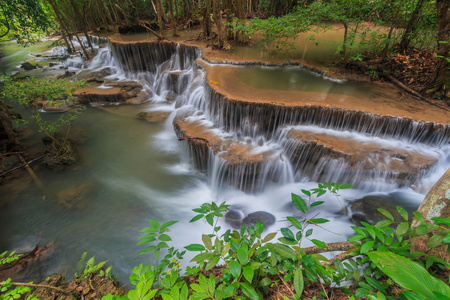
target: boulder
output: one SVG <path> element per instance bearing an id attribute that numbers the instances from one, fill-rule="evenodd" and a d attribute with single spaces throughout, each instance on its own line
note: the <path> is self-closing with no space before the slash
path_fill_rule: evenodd
<path id="1" fill-rule="evenodd" d="M 248 227 L 253 227 L 257 224 L 255 223 L 261 222 L 263 223 L 265 228 L 269 226 L 274 224 L 276 220 L 275 216 L 267 212 L 262 211 L 258 211 L 248 214 L 242 221 L 242 225 L 246 225 Z"/>
<path id="2" fill-rule="evenodd" d="M 244 213 L 242 211 L 234 209 L 230 209 L 225 215 L 225 221 L 234 229 L 240 229 L 242 225 L 242 221 L 244 217 Z"/>
<path id="3" fill-rule="evenodd" d="M 23 69 L 28 71 L 31 70 L 37 69 L 37 66 L 32 64 L 29 62 L 24 62 L 21 64 L 21 68 L 23 68 Z"/>
<path id="4" fill-rule="evenodd" d="M 446 172 L 430 190 L 421 204 L 417 211 L 423 215 L 426 222 L 430 223 L 434 223 L 433 218 L 450 218 L 450 167 Z M 437 247 L 431 249 L 427 247 L 427 243 L 432 236 L 444 229 L 439 228 L 423 236 L 420 236 L 412 239 L 411 244 L 411 252 L 420 251 L 440 258 L 450 263 L 450 255 L 448 247 L 448 244 L 443 244 Z M 417 226 L 420 224 L 416 221 L 414 221 L 411 226 Z"/>

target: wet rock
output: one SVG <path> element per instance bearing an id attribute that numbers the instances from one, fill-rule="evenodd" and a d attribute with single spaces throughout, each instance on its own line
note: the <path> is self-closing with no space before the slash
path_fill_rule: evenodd
<path id="1" fill-rule="evenodd" d="M 425 221 L 432 224 L 434 223 L 433 218 L 450 218 L 450 167 L 430 190 L 421 204 L 418 210 L 424 217 Z M 411 242 L 411 252 L 420 251 L 440 258 L 450 263 L 450 256 L 448 244 L 444 243 L 434 248 L 428 248 L 427 244 L 432 236 L 444 230 L 444 228 L 439 228 L 423 236 L 413 238 Z M 418 222 L 414 221 L 412 226 L 419 226 Z"/>
<path id="2" fill-rule="evenodd" d="M 404 221 L 398 212 L 395 206 L 400 206 L 407 210 L 411 217 L 412 216 L 412 212 L 416 210 L 418 205 L 415 205 L 408 199 L 403 194 L 394 192 L 389 194 L 372 195 L 366 196 L 350 203 L 349 206 L 349 212 L 352 218 L 355 222 L 359 222 L 363 221 L 367 223 L 374 224 L 382 220 L 388 219 L 384 215 L 379 212 L 377 208 L 382 208 L 391 213 L 397 223 Z"/>
<path id="3" fill-rule="evenodd" d="M 291 162 L 298 178 L 307 178 L 313 181 L 320 182 L 327 181 L 329 174 L 336 173 L 339 177 L 334 177 L 333 181 L 350 183 L 356 186 L 361 186 L 366 182 L 370 184 L 375 178 L 382 179 L 388 183 L 396 183 L 400 186 L 412 186 L 418 182 L 429 168 L 437 162 L 437 157 L 417 151 L 387 146 L 380 149 L 380 145 L 375 142 L 359 141 L 354 139 L 293 129 L 288 132 L 289 138 L 284 144 L 287 156 Z"/>
<path id="4" fill-rule="evenodd" d="M 170 102 L 175 100 L 176 96 L 176 93 L 172 91 L 169 91 L 166 95 L 166 100 Z"/>
<path id="5" fill-rule="evenodd" d="M 230 209 L 225 215 L 225 220 L 232 228 L 237 229 L 241 228 L 242 224 L 242 221 L 245 215 L 242 211 L 234 209 Z"/>
<path id="6" fill-rule="evenodd" d="M 168 112 L 141 112 L 136 115 L 136 118 L 144 120 L 151 123 L 159 123 L 167 119 L 167 117 L 171 114 Z"/>
<path id="7" fill-rule="evenodd" d="M 85 208 L 89 202 L 90 198 L 92 198 L 92 194 L 94 185 L 91 183 L 87 183 L 72 187 L 63 191 L 59 192 L 57 196 L 59 204 L 63 205 L 68 208 L 73 208 L 81 210 Z"/>
<path id="8" fill-rule="evenodd" d="M 48 137 L 44 137 L 43 140 L 45 147 L 45 152 L 44 150 L 45 156 L 42 162 L 48 167 L 54 169 L 60 169 L 65 166 L 69 166 L 77 164 L 79 161 L 79 156 L 77 151 L 74 147 L 70 141 L 66 141 L 65 149 L 63 151 L 60 147 L 55 141 Z M 61 142 L 59 143 L 63 143 L 62 138 L 58 137 L 56 138 Z"/>
<path id="9" fill-rule="evenodd" d="M 130 90 L 134 88 L 141 88 L 143 84 L 143 83 L 139 81 L 127 80 L 123 80 L 125 81 L 121 81 L 117 82 L 117 86 L 122 87 L 122 88 Z"/>
<path id="10" fill-rule="evenodd" d="M 42 109 L 47 112 L 65 112 L 69 110 L 70 108 L 68 103 L 64 100 L 59 100 L 57 101 L 42 101 Z"/>
<path id="11" fill-rule="evenodd" d="M 141 104 L 147 101 L 149 97 L 149 95 L 144 91 L 139 91 L 141 92 L 137 93 L 136 97 L 127 99 L 125 102 L 127 104 Z"/>
<path id="12" fill-rule="evenodd" d="M 37 69 L 37 66 L 32 64 L 29 62 L 24 62 L 21 64 L 21 68 L 23 68 L 23 69 L 28 71 L 31 70 Z"/>
<path id="13" fill-rule="evenodd" d="M 274 224 L 276 220 L 275 216 L 267 212 L 262 211 L 258 211 L 248 214 L 242 221 L 242 225 L 244 225 L 254 227 L 256 223 L 261 222 L 264 224 L 265 228 L 269 226 Z"/>

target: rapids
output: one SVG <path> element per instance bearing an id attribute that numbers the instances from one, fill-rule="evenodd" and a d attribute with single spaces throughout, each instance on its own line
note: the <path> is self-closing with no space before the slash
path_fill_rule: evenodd
<path id="1" fill-rule="evenodd" d="M 290 194 L 317 187 L 317 181 L 329 181 L 354 184 L 357 188 L 341 191 L 341 201 L 345 204 L 368 195 L 385 195 L 394 203 L 405 205 L 411 210 L 417 208 L 429 188 L 450 166 L 449 126 L 399 117 L 383 116 L 365 112 L 319 106 L 279 106 L 268 103 L 252 103 L 228 98 L 209 83 L 200 50 L 196 47 L 170 43 L 142 43 L 109 43 L 108 48 L 102 48 L 89 65 L 76 61 L 69 63 L 72 70 L 112 68 L 111 79 L 142 81 L 149 96 L 148 102 L 139 106 L 93 106 L 82 114 L 74 130 L 74 142 L 79 148 L 83 162 L 77 170 L 52 171 L 41 167 L 35 170 L 45 188 L 41 189 L 32 182 L 14 182 L 1 186 L 0 219 L 0 251 L 54 243 L 55 250 L 50 260 L 38 263 L 26 278 L 44 278 L 51 273 L 60 272 L 70 277 L 81 254 L 86 251 L 98 261 L 108 260 L 121 281 L 126 282 L 133 266 L 154 261 L 151 255 L 137 256 L 142 247 L 135 246 L 140 235 L 139 230 L 147 226 L 149 218 L 180 221 L 171 233 L 176 248 L 201 241 L 201 234 L 210 232 L 210 228 L 200 222 L 188 224 L 194 214 L 191 210 L 208 201 L 226 202 L 246 214 L 260 210 L 272 213 L 278 221 L 266 231 L 274 231 L 285 225 L 281 220 L 288 215 L 299 215 L 290 204 Z M 316 228 L 313 237 L 327 242 L 344 241 L 352 234 L 351 223 L 334 197 L 322 196 L 327 203 L 313 212 L 331 221 L 323 226 L 325 230 Z M 146 123 L 133 117 L 142 110 L 152 113 L 165 112 L 171 114 L 164 122 Z M 68 205 L 66 197 L 75 191 L 84 191 L 82 199 Z M 306 72 L 316 80 L 315 86 L 330 86 L 331 80 Z M 409 177 L 401 172 L 406 163 L 417 172 Z M 207 138 L 209 144 L 185 140 L 178 140 L 187 137 Z M 39 141 L 29 138 L 24 141 L 39 149 Z M 412 164 L 418 157 L 424 161 L 425 167 Z M 316 137 L 334 147 L 322 147 Z M 361 158 L 355 164 L 349 161 L 349 156 Z M 187 254 L 183 265 L 187 264 L 191 255 Z M 230 228 L 226 223 L 221 222 L 222 228 Z M 402 156 L 382 154 L 393 152 Z M 345 90 L 345 82 L 338 87 Z"/>

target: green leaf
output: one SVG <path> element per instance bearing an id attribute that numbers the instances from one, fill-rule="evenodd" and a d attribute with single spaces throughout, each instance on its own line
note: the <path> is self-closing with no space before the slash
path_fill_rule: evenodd
<path id="1" fill-rule="evenodd" d="M 315 207 L 320 205 L 324 203 L 324 201 L 316 201 L 312 203 L 311 203 L 310 207 Z"/>
<path id="2" fill-rule="evenodd" d="M 410 291 L 403 291 L 401 294 L 408 300 L 426 300 L 426 299 L 418 295 L 417 294 Z"/>
<path id="3" fill-rule="evenodd" d="M 327 248 L 327 247 L 325 243 L 321 241 L 316 239 L 312 239 L 311 242 L 312 242 L 317 246 L 321 248 Z"/>
<path id="4" fill-rule="evenodd" d="M 433 248 L 442 245 L 442 242 L 445 237 L 447 234 L 447 232 L 445 232 L 441 231 L 441 232 L 436 233 L 428 240 L 427 245 L 428 248 Z"/>
<path id="5" fill-rule="evenodd" d="M 272 232 L 272 233 L 267 234 L 262 241 L 263 241 L 263 243 L 269 242 L 271 240 L 275 237 L 277 233 L 276 232 Z"/>
<path id="6" fill-rule="evenodd" d="M 148 253 L 155 250 L 156 248 L 157 247 L 153 245 L 151 246 L 150 246 L 146 248 L 139 252 L 139 255 L 143 254 Z"/>
<path id="7" fill-rule="evenodd" d="M 300 298 L 301 294 L 302 295 L 304 287 L 304 283 L 302 269 L 298 267 L 294 273 L 294 282 L 293 280 L 294 287 L 298 297 Z"/>
<path id="8" fill-rule="evenodd" d="M 206 214 L 205 220 L 206 218 L 207 223 L 211 226 L 215 225 L 213 224 L 214 222 L 214 217 L 212 213 L 211 213 L 207 215 Z"/>
<path id="9" fill-rule="evenodd" d="M 199 214 L 197 215 L 189 221 L 190 223 L 194 222 L 203 218 L 204 216 L 203 214 Z"/>
<path id="10" fill-rule="evenodd" d="M 216 256 L 212 259 L 206 264 L 205 271 L 207 271 L 211 269 L 216 266 L 220 259 L 220 257 Z"/>
<path id="11" fill-rule="evenodd" d="M 367 254 L 374 264 L 384 273 L 393 279 L 398 284 L 404 288 L 414 291 L 426 299 L 435 299 L 433 292 L 437 292 L 442 294 L 449 298 L 450 298 L 450 287 L 442 281 L 432 276 L 419 264 L 399 255 L 388 252 L 371 252 Z"/>
<path id="12" fill-rule="evenodd" d="M 347 240 L 350 242 L 354 242 L 362 239 L 366 237 L 362 235 L 356 235 L 351 237 Z"/>
<path id="13" fill-rule="evenodd" d="M 305 237 L 308 237 L 312 235 L 313 231 L 313 229 L 308 229 L 305 235 Z"/>
<path id="14" fill-rule="evenodd" d="M 393 224 L 393 221 L 389 220 L 382 220 L 378 222 L 377 223 L 375 226 L 375 228 L 382 228 L 390 225 Z"/>
<path id="15" fill-rule="evenodd" d="M 288 239 L 293 240 L 295 241 L 295 237 L 293 233 L 290 229 L 286 228 L 281 228 L 281 231 L 282 235 Z"/>
<path id="16" fill-rule="evenodd" d="M 311 197 L 311 192 L 307 190 L 301 189 L 302 193 L 309 197 Z"/>
<path id="17" fill-rule="evenodd" d="M 258 286 L 265 287 L 265 286 L 269 286 L 272 282 L 273 281 L 269 278 L 268 277 L 264 277 L 259 283 Z"/>
<path id="18" fill-rule="evenodd" d="M 191 251 L 204 251 L 205 249 L 205 247 L 203 245 L 199 244 L 191 244 L 189 245 L 184 247 L 186 250 Z"/>
<path id="19" fill-rule="evenodd" d="M 404 208 L 400 206 L 396 206 L 397 211 L 398 211 L 402 218 L 406 221 L 408 221 L 409 218 L 408 213 Z"/>
<path id="20" fill-rule="evenodd" d="M 353 185 L 351 184 L 339 184 L 338 187 L 338 189 L 348 189 L 353 187 Z"/>
<path id="21" fill-rule="evenodd" d="M 206 248 L 206 249 L 211 250 L 212 250 L 212 242 L 210 237 L 208 236 L 210 235 L 203 234 L 202 236 L 202 240 Z"/>
<path id="22" fill-rule="evenodd" d="M 364 254 L 370 251 L 373 247 L 375 243 L 374 241 L 371 241 L 367 242 L 362 245 L 360 250 L 361 254 Z"/>
<path id="23" fill-rule="evenodd" d="M 292 201 L 298 210 L 299 210 L 304 213 L 308 212 L 307 211 L 307 206 L 305 202 L 301 197 L 297 195 L 292 193 L 291 196 Z"/>
<path id="24" fill-rule="evenodd" d="M 242 248 L 239 248 L 237 251 L 237 256 L 239 261 L 242 266 L 246 265 L 248 262 L 248 254 L 246 250 Z"/>
<path id="25" fill-rule="evenodd" d="M 229 265 L 230 271 L 233 276 L 234 277 L 238 279 L 241 273 L 241 268 L 240 264 L 236 261 L 235 260 L 231 260 L 229 263 Z"/>
<path id="26" fill-rule="evenodd" d="M 445 225 L 450 226 L 450 218 L 433 218 L 431 219 L 435 221 L 435 224 L 440 225 Z"/>
<path id="27" fill-rule="evenodd" d="M 165 229 L 179 222 L 177 221 L 170 221 L 168 222 L 167 222 L 161 225 L 161 230 L 164 229 Z"/>
<path id="28" fill-rule="evenodd" d="M 417 219 L 419 221 L 422 223 L 426 223 L 424 218 L 422 214 L 418 212 L 413 212 L 414 215 Z"/>
<path id="29" fill-rule="evenodd" d="M 397 237 L 400 237 L 405 235 L 409 228 L 409 223 L 407 222 L 403 222 L 398 225 L 396 230 L 395 233 Z"/>
<path id="30" fill-rule="evenodd" d="M 294 259 L 297 258 L 297 253 L 291 248 L 285 245 L 277 243 L 272 245 L 274 251 L 286 258 Z"/>
<path id="31" fill-rule="evenodd" d="M 329 221 L 328 219 L 320 218 L 317 218 L 309 220 L 310 223 L 315 224 L 321 224 L 328 223 Z"/>
<path id="32" fill-rule="evenodd" d="M 252 282 L 254 275 L 254 269 L 252 267 L 248 266 L 246 266 L 245 268 L 244 266 L 243 272 L 244 278 L 250 283 Z"/>
<path id="33" fill-rule="evenodd" d="M 149 219 L 149 222 L 151 226 L 155 228 L 159 228 L 160 227 L 160 223 L 157 221 L 153 219 Z"/>
<path id="34" fill-rule="evenodd" d="M 394 221 L 394 218 L 391 213 L 384 209 L 380 208 L 378 208 L 378 211 L 384 215 L 385 216 L 392 221 Z"/>
<path id="35" fill-rule="evenodd" d="M 288 245 L 297 245 L 297 244 L 296 240 L 289 239 L 284 237 L 280 237 L 282 238 L 277 239 L 281 242 Z"/>
<path id="36" fill-rule="evenodd" d="M 246 296 L 252 300 L 259 300 L 259 297 L 257 293 L 253 287 L 246 283 L 242 282 L 239 284 L 241 289 L 245 296 Z"/>
<path id="37" fill-rule="evenodd" d="M 385 285 L 380 282 L 377 280 L 371 277 L 367 277 L 366 280 L 373 288 L 384 293 L 386 293 L 386 289 Z"/>
<path id="38" fill-rule="evenodd" d="M 366 296 L 370 293 L 370 290 L 365 288 L 359 288 L 356 290 L 355 297 L 358 298 L 362 298 Z"/>
<path id="39" fill-rule="evenodd" d="M 163 241 L 172 241 L 172 240 L 170 236 L 166 234 L 161 234 L 158 238 L 158 240 Z"/>
<path id="40" fill-rule="evenodd" d="M 301 224 L 296 218 L 292 217 L 287 217 L 287 221 L 288 219 L 292 225 L 296 228 L 300 230 L 302 230 L 302 226 Z"/>

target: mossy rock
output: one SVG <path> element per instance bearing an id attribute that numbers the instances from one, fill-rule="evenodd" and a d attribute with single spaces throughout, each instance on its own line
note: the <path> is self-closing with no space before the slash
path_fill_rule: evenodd
<path id="1" fill-rule="evenodd" d="M 79 155 L 77 151 L 73 145 L 70 141 L 66 141 L 63 149 L 53 140 L 48 137 L 44 137 L 43 141 L 45 145 L 45 156 L 42 162 L 47 166 L 51 168 L 60 168 L 64 166 L 69 166 L 77 164 L 79 161 Z M 62 139 L 58 138 L 61 142 L 59 143 L 63 143 Z"/>

